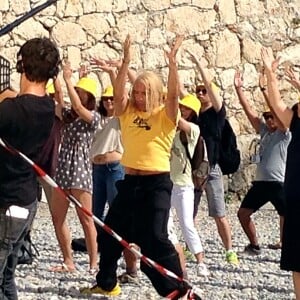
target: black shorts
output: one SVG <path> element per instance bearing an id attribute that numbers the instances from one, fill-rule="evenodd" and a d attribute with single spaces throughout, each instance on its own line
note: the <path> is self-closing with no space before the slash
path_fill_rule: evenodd
<path id="1" fill-rule="evenodd" d="M 256 211 L 268 202 L 270 201 L 273 205 L 277 211 L 280 216 L 284 216 L 285 210 L 285 201 L 283 183 L 274 181 L 254 181 L 251 188 L 250 188 L 240 206 L 242 208 L 252 209 L 252 210 Z"/>

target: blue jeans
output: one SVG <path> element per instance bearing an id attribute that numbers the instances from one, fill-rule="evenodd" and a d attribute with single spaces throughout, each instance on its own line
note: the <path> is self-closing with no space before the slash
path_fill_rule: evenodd
<path id="1" fill-rule="evenodd" d="M 101 164 L 102 165 L 93 164 L 93 214 L 97 217 L 103 221 L 104 219 L 104 212 L 106 201 L 110 207 L 117 193 L 117 190 L 115 185 L 117 181 L 124 179 L 124 170 L 122 165 L 118 162 L 111 162 L 113 163 Z"/>
<path id="2" fill-rule="evenodd" d="M 16 286 L 15 282 L 14 275 L 18 260 L 18 252 L 22 245 L 24 240 L 24 237 L 30 228 L 37 210 L 37 200 L 29 206 L 23 207 L 28 209 L 29 213 L 26 219 L 17 218 L 6 215 L 5 211 L 2 208 L 0 211 L 0 300 L 16 300 L 18 299 Z"/>

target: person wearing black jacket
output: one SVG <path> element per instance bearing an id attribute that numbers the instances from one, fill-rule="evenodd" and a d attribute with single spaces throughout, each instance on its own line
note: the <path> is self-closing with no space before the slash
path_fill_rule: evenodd
<path id="1" fill-rule="evenodd" d="M 0 93 L 0 137 L 7 144 L 19 150 L 31 159 L 35 161 L 50 133 L 54 120 L 54 101 L 46 95 L 46 84 L 49 78 L 55 78 L 58 73 L 60 60 L 58 48 L 48 38 L 34 38 L 22 44 L 17 57 L 17 70 L 20 74 L 20 89 L 19 94 L 14 96 L 12 92 L 7 99 L 8 92 Z M 0 299 L 9 300 L 14 300 L 18 299 L 14 278 L 14 274 L 17 263 L 17 254 L 23 242 L 24 236 L 30 227 L 36 212 L 37 204 L 37 180 L 36 175 L 31 166 L 21 158 L 8 151 L 4 147 L 0 147 Z"/>

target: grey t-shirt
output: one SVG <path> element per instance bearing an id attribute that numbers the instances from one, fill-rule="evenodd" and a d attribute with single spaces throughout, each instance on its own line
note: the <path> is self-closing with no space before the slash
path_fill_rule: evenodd
<path id="1" fill-rule="evenodd" d="M 261 136 L 259 153 L 260 157 L 260 161 L 257 165 L 256 177 L 256 181 L 275 181 L 284 182 L 285 169 L 286 165 L 287 148 L 289 143 L 291 139 L 291 135 L 290 131 L 283 132 L 277 129 L 273 132 L 268 131 L 267 127 L 265 123 L 261 122 L 260 129 L 260 136 Z"/>

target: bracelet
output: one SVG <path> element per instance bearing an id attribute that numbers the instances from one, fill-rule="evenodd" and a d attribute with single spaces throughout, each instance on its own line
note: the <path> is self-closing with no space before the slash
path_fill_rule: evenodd
<path id="1" fill-rule="evenodd" d="M 260 87 L 261 92 L 262 91 L 266 91 L 266 87 Z"/>

